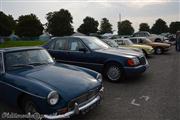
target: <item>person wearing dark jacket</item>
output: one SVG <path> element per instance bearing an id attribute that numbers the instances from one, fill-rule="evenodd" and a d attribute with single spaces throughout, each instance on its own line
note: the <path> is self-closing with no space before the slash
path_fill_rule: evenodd
<path id="1" fill-rule="evenodd" d="M 176 51 L 180 51 L 180 31 L 177 31 L 176 36 Z"/>

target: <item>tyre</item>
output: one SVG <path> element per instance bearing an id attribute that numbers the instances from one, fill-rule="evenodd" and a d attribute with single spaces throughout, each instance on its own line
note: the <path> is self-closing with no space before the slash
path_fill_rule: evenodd
<path id="1" fill-rule="evenodd" d="M 112 82 L 118 82 L 122 80 L 124 80 L 124 76 L 122 67 L 118 64 L 116 63 L 110 63 L 108 64 L 107 64 L 105 68 L 104 75 L 106 79 Z"/>
<path id="2" fill-rule="evenodd" d="M 35 105 L 29 97 L 24 97 L 22 101 L 21 108 L 22 106 L 22 111 L 26 114 L 31 113 L 32 114 L 37 113 L 37 110 Z"/>
<path id="3" fill-rule="evenodd" d="M 162 54 L 163 52 L 162 48 L 158 47 L 156 48 L 155 49 L 155 53 L 158 55 Z"/>
<path id="4" fill-rule="evenodd" d="M 156 38 L 154 42 L 161 42 L 161 39 L 157 38 L 157 40 Z"/>

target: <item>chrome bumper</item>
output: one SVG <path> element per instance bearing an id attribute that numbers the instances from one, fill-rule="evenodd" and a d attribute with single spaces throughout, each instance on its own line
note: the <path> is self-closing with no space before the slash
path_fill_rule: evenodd
<path id="1" fill-rule="evenodd" d="M 44 115 L 44 118 L 48 119 L 52 119 L 50 120 L 55 119 L 61 119 L 68 118 L 73 115 L 75 114 L 79 114 L 79 112 L 84 110 L 88 108 L 94 104 L 100 101 L 102 97 L 101 93 L 92 100 L 83 106 L 79 107 L 80 106 L 76 103 L 75 102 L 75 106 L 74 110 L 71 111 L 61 115 Z M 103 88 L 104 89 L 103 87 L 100 91 L 101 92 L 103 92 Z"/>

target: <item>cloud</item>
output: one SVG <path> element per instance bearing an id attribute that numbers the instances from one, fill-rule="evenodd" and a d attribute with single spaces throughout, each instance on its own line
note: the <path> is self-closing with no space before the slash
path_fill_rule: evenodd
<path id="1" fill-rule="evenodd" d="M 83 21 L 84 17 L 89 16 L 93 17 L 100 22 L 100 20 L 104 17 L 108 18 L 113 25 L 113 29 L 117 30 L 117 22 L 119 19 L 120 12 L 122 16 L 122 20 L 128 19 L 129 20 L 133 23 L 133 28 L 134 26 L 137 31 L 138 29 L 139 23 L 143 22 L 147 22 L 150 26 L 154 23 L 156 19 L 161 18 L 162 18 L 169 23 L 168 24 L 172 21 L 179 21 L 180 19 L 180 2 L 176 1 L 168 0 L 95 0 L 62 0 L 9 0 L 2 0 L 2 11 L 6 13 L 7 14 L 11 14 L 16 19 L 21 15 L 23 15 L 33 13 L 37 15 L 43 24 L 47 22 L 45 18 L 46 14 L 49 12 L 57 11 L 61 9 L 61 8 L 68 9 L 71 13 L 73 17 L 73 22 L 74 20 L 73 26 L 74 26 L 76 30 Z"/>

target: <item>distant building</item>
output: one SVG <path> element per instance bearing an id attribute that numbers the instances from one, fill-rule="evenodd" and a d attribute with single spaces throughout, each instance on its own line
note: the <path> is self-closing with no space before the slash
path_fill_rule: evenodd
<path id="1" fill-rule="evenodd" d="M 8 38 L 12 40 L 18 40 L 20 38 L 18 36 L 13 33 L 8 37 Z"/>

